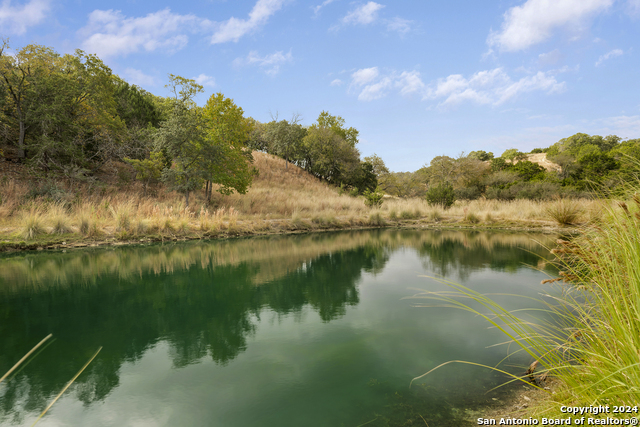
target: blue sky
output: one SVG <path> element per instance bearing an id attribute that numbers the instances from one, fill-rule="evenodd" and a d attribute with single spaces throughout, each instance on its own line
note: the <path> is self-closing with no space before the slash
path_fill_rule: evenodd
<path id="1" fill-rule="evenodd" d="M 287 119 L 298 112 L 306 125 L 313 123 L 322 109 L 339 116 L 361 132 L 359 148 L 363 156 L 378 154 L 392 171 L 414 171 L 438 155 L 457 156 L 461 153 L 481 149 L 499 154 L 510 147 L 525 151 L 549 145 L 576 132 L 640 138 L 640 97 L 638 44 L 640 40 L 640 0 L 448 0 L 349 1 L 345 0 L 212 0 L 196 2 L 120 0 L 103 3 L 78 0 L 3 0 L 0 4 L 0 36 L 8 39 L 15 50 L 31 42 L 48 46 L 64 54 L 79 48 L 98 55 L 121 77 L 157 95 L 166 96 L 167 73 L 195 79 L 206 87 L 198 102 L 203 103 L 216 91 L 234 99 L 247 115 L 268 122 L 272 115 Z"/>

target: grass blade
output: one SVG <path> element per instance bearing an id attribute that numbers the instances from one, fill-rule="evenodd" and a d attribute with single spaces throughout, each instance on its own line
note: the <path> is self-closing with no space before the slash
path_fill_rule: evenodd
<path id="1" fill-rule="evenodd" d="M 0 384 L 4 380 L 16 369 L 35 351 L 50 338 L 52 337 L 52 334 L 49 334 L 37 344 L 24 356 L 8 371 L 0 378 Z"/>
<path id="2" fill-rule="evenodd" d="M 47 407 L 34 422 L 31 427 L 35 426 L 35 425 L 46 413 L 55 403 L 62 395 L 88 366 L 95 358 L 101 350 L 102 348 L 101 346 L 96 352 L 86 363 L 78 372 L 67 384 L 56 397 Z"/>

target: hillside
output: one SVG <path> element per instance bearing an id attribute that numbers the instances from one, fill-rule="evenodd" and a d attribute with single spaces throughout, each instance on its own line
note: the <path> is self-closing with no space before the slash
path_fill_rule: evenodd
<path id="1" fill-rule="evenodd" d="M 545 170 L 549 171 L 560 172 L 562 168 L 557 164 L 547 159 L 547 153 L 536 153 L 534 154 L 527 154 L 527 160 L 542 166 Z"/>

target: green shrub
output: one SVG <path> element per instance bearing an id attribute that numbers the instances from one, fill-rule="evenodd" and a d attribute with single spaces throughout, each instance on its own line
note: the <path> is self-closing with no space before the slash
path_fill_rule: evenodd
<path id="1" fill-rule="evenodd" d="M 446 209 L 452 206 L 455 200 L 455 194 L 452 186 L 442 184 L 444 185 L 440 185 L 432 187 L 427 191 L 426 198 L 427 202 L 432 206 L 439 205 Z"/>
<path id="2" fill-rule="evenodd" d="M 46 183 L 31 189 L 25 194 L 25 199 L 29 200 L 33 200 L 37 198 L 41 198 L 47 201 L 55 203 L 65 207 L 68 207 L 73 196 L 65 190 L 52 183 Z"/>
<path id="3" fill-rule="evenodd" d="M 472 186 L 474 187 L 466 187 L 460 188 L 455 190 L 455 196 L 456 200 L 475 200 L 479 198 L 482 194 L 478 187 Z"/>
<path id="4" fill-rule="evenodd" d="M 383 198 L 384 194 L 381 192 L 377 190 L 372 192 L 370 190 L 366 190 L 363 194 L 365 198 L 365 205 L 369 207 L 379 207 L 381 206 L 383 202 Z"/>

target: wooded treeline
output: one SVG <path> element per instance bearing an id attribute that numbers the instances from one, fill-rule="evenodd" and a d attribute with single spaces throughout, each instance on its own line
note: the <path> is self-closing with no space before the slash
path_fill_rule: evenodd
<path id="1" fill-rule="evenodd" d="M 508 200 L 519 199 L 548 200 L 558 197 L 589 197 L 593 190 L 606 193 L 618 191 L 633 178 L 640 162 L 640 138 L 622 141 L 620 137 L 613 135 L 605 137 L 580 133 L 564 138 L 547 148 L 538 148 L 524 154 L 516 149 L 509 149 L 497 158 L 492 152 L 474 151 L 455 158 L 443 155 L 433 158 L 430 163 L 415 172 L 393 173 L 386 171 L 379 175 L 380 186 L 386 193 L 403 197 L 425 197 L 431 192 L 449 192 L 452 198 L 471 200 L 483 197 L 490 199 Z M 556 169 L 547 170 L 538 163 L 529 160 L 530 154 L 546 153 L 546 159 L 556 164 Z M 372 159 L 374 164 L 381 159 Z"/>
<path id="2" fill-rule="evenodd" d="M 52 49 L 37 45 L 28 45 L 13 53 L 5 39 L 0 46 L 0 140 L 1 156 L 30 166 L 34 177 L 53 174 L 75 181 L 91 180 L 99 169 L 110 161 L 128 162 L 134 169 L 146 192 L 148 185 L 161 182 L 185 195 L 187 205 L 192 191 L 203 189 L 208 200 L 214 188 L 221 193 L 246 192 L 256 171 L 252 166 L 251 151 L 255 149 L 278 155 L 331 184 L 352 187 L 359 193 L 377 188 L 377 181 L 371 165 L 361 161 L 357 148 L 358 130 L 346 126 L 343 118 L 322 111 L 316 123 L 308 127 L 301 126 L 297 118 L 261 123 L 245 115 L 242 109 L 220 92 L 211 96 L 202 108 L 194 100 L 204 88 L 193 80 L 170 74 L 167 87 L 172 95 L 166 97 L 156 96 L 124 81 L 96 56 L 78 50 L 73 54 L 60 55 Z"/>

